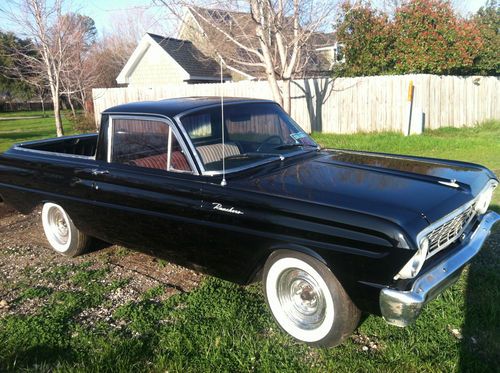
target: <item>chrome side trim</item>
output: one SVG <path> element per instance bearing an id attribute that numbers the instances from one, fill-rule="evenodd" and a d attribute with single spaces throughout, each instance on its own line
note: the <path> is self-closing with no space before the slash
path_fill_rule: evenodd
<path id="1" fill-rule="evenodd" d="M 74 158 L 90 160 L 95 160 L 95 156 L 88 156 L 73 154 L 62 153 L 43 150 L 31 149 L 22 147 L 22 145 L 13 145 L 12 150 L 25 152 L 39 154 L 46 155 L 50 155 L 60 157 Z"/>
<path id="2" fill-rule="evenodd" d="M 380 309 L 383 317 L 387 323 L 398 326 L 403 327 L 408 325 L 415 321 L 425 304 L 429 302 L 458 280 L 463 268 L 472 258 L 478 254 L 482 246 L 486 240 L 493 226 L 500 221 L 500 214 L 490 211 L 484 215 L 479 225 L 474 232 L 472 232 L 463 244 L 458 247 L 453 255 L 443 260 L 418 277 L 413 284 L 411 290 L 404 291 L 388 288 L 382 289 L 379 297 Z"/>
<path id="3" fill-rule="evenodd" d="M 204 167 L 204 163 L 202 162 L 201 158 L 198 153 L 182 123 L 180 120 L 180 116 L 185 114 L 186 113 L 182 113 L 177 115 L 173 118 L 177 124 L 178 127 L 186 140 L 188 146 L 196 161 L 198 165 L 202 175 L 207 175 L 206 171 Z"/>
<path id="4" fill-rule="evenodd" d="M 170 171 L 171 169 L 171 158 L 172 140 L 172 129 L 169 125 L 168 135 L 168 139 L 167 154 L 167 171 Z"/>
<path id="5" fill-rule="evenodd" d="M 113 125 L 113 116 L 109 116 L 107 132 L 107 162 L 110 163 L 112 162 L 112 156 L 111 158 L 112 153 L 112 149 Z"/>

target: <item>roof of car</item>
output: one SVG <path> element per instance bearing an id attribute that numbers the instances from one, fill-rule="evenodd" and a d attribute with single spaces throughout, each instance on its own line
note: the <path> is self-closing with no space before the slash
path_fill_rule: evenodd
<path id="1" fill-rule="evenodd" d="M 220 104 L 222 98 L 218 97 L 184 97 L 182 98 L 177 98 L 154 101 L 133 102 L 112 107 L 105 110 L 103 114 L 119 113 L 136 114 L 155 114 L 169 117 L 173 117 L 181 113 L 194 109 Z M 272 103 L 273 101 L 269 100 L 265 100 L 248 98 L 224 97 L 224 104 L 244 103 L 246 102 L 250 103 L 265 102 Z"/>

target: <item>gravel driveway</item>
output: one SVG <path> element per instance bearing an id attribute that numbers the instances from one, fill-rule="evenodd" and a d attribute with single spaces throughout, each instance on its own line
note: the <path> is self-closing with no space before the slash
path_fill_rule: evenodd
<path id="1" fill-rule="evenodd" d="M 26 288 L 27 284 L 33 287 L 41 286 L 55 290 L 65 289 L 71 286 L 64 278 L 57 280 L 46 278 L 39 274 L 53 272 L 56 267 L 66 268 L 70 266 L 76 267 L 87 262 L 93 269 L 106 268 L 110 270 L 104 281 L 110 282 L 124 280 L 128 283 L 111 296 L 109 310 L 95 309 L 96 315 L 85 314 L 86 319 L 105 318 L 117 307 L 131 300 L 139 298 L 145 291 L 160 285 L 167 289 L 163 296 L 167 297 L 176 293 L 189 291 L 198 285 L 203 275 L 141 253 L 135 252 L 119 246 L 109 246 L 76 258 L 68 258 L 54 252 L 47 243 L 43 231 L 39 209 L 26 216 L 18 213 L 9 208 L 4 204 L 0 202 L 0 316 L 13 313 L 20 314 L 33 312 L 33 305 L 28 302 L 16 302 L 20 294 L 20 288 Z"/>

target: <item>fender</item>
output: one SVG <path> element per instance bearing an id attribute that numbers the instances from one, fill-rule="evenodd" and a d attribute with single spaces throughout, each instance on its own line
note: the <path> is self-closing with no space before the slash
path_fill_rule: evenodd
<path id="1" fill-rule="evenodd" d="M 291 251 L 300 252 L 310 256 L 316 259 L 325 265 L 328 265 L 324 258 L 315 251 L 307 247 L 301 245 L 290 243 L 285 243 L 281 242 L 273 245 L 267 249 L 266 254 L 262 256 L 259 260 L 257 265 L 251 273 L 246 282 L 246 284 L 250 284 L 259 281 L 265 264 L 269 257 L 275 253 L 283 250 L 287 250 Z"/>

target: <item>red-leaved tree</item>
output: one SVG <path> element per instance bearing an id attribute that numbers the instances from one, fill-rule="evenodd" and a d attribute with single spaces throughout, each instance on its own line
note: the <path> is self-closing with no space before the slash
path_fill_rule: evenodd
<path id="1" fill-rule="evenodd" d="M 473 19 L 480 31 L 483 42 L 483 46 L 475 62 L 475 73 L 486 75 L 500 75 L 500 7 L 497 0 L 488 0 L 484 6 L 479 9 Z"/>
<path id="2" fill-rule="evenodd" d="M 460 18 L 454 11 L 449 1 L 437 0 L 412 0 L 396 10 L 394 22 L 392 26 L 392 34 L 397 36 L 392 52 L 393 59 L 395 62 L 394 69 L 396 73 L 409 73 L 413 72 L 443 74 L 461 74 L 472 68 L 474 61 L 482 46 L 482 40 L 478 27 L 474 22 Z"/>

